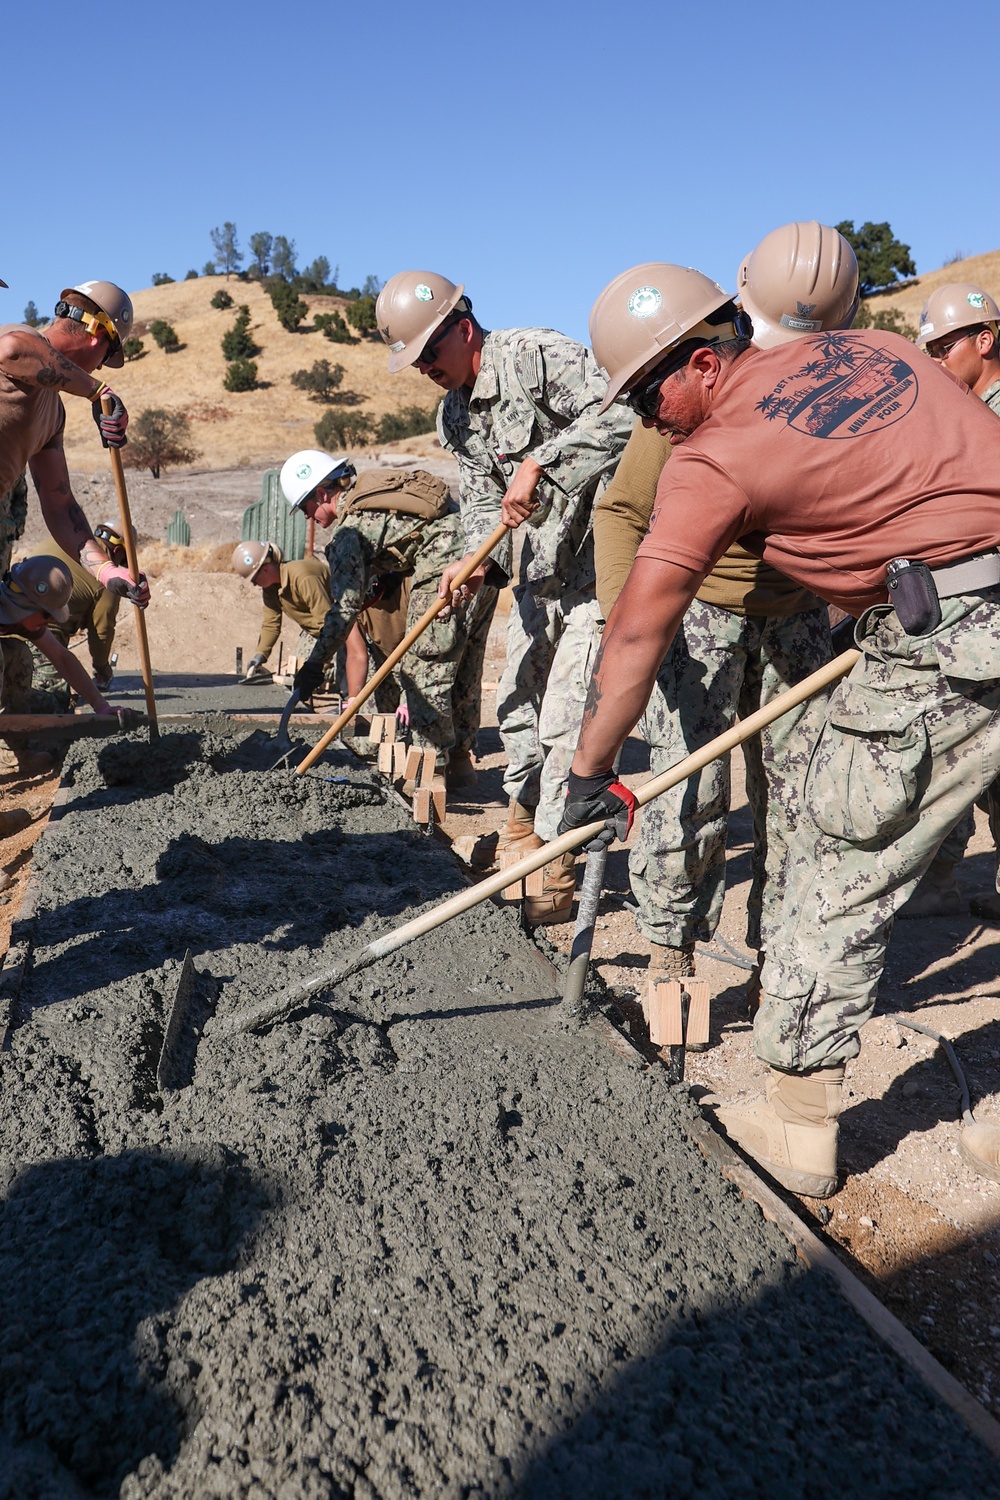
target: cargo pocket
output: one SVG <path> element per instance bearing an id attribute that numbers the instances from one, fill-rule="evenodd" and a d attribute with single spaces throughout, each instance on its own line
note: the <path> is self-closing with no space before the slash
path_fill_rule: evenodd
<path id="1" fill-rule="evenodd" d="M 830 704 L 824 729 L 808 772 L 804 798 L 812 819 L 823 833 L 861 844 L 897 836 L 916 819 L 918 801 L 930 768 L 930 751 L 925 719 L 925 704 L 911 695 L 849 682 L 843 683 Z"/>

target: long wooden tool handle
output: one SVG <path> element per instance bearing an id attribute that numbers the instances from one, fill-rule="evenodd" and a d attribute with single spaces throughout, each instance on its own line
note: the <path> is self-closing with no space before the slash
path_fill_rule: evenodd
<path id="1" fill-rule="evenodd" d="M 316 994 L 326 990 L 520 880 L 563 853 L 572 851 L 595 838 L 607 827 L 602 819 L 561 835 L 513 865 L 456 894 L 428 912 L 372 941 L 340 969 L 317 975 L 232 1018 L 221 1034 L 229 1035 L 277 1023 Z M 672 767 L 645 783 L 635 794 L 640 807 L 681 782 L 846 674 L 862 655 L 857 649 L 851 649 Z"/>
<path id="2" fill-rule="evenodd" d="M 390 674 L 393 668 L 438 614 L 450 604 L 449 598 L 439 598 L 407 633 L 361 690 L 349 707 L 344 710 L 296 768 L 298 774 L 303 773 L 320 757 L 326 748 Z M 502 522 L 475 553 L 471 555 L 452 581 L 452 590 L 460 587 L 487 558 L 503 539 L 509 528 Z"/>
<path id="3" fill-rule="evenodd" d="M 120 522 L 129 571 L 134 581 L 138 581 L 140 572 L 123 467 L 120 453 L 117 448 L 111 446 L 109 450 L 119 508 Z M 143 608 L 135 605 L 135 616 L 141 668 L 149 726 L 150 739 L 155 741 L 159 738 L 151 663 Z M 109 416 L 114 406 L 109 396 L 104 396 L 101 403 L 103 413 Z"/>

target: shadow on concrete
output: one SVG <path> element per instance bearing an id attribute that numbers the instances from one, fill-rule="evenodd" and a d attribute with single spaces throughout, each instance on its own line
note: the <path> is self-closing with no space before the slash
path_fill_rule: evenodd
<path id="1" fill-rule="evenodd" d="M 258 1226 L 268 1206 L 267 1194 L 230 1152 L 215 1146 L 184 1156 L 135 1151 L 94 1160 L 57 1160 L 25 1168 L 10 1186 L 0 1212 L 0 1496 L 116 1497 L 123 1477 L 152 1452 L 167 1466 L 175 1455 L 187 1426 L 194 1420 L 193 1366 L 185 1360 L 178 1392 L 187 1410 L 173 1397 L 178 1375 L 167 1368 L 182 1351 L 171 1344 L 172 1314 L 183 1297 L 201 1281 L 222 1276 L 237 1263 L 241 1247 Z"/>

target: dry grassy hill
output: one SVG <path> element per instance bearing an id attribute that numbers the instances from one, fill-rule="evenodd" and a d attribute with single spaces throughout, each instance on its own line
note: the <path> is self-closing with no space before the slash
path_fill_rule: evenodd
<path id="1" fill-rule="evenodd" d="M 282 328 L 268 296 L 259 284 L 218 276 L 174 283 L 133 293 L 137 327 L 146 347 L 143 355 L 110 376 L 133 415 L 147 407 L 178 408 L 190 417 L 193 443 L 200 453 L 196 468 L 213 469 L 278 464 L 293 451 L 314 444 L 313 425 L 327 408 L 291 386 L 291 373 L 324 358 L 345 368 L 342 390 L 362 398 L 357 408 L 376 417 L 410 405 L 431 406 L 439 398 L 436 388 L 414 371 L 389 376 L 385 345 L 369 338 L 350 345 L 332 343 L 306 321 L 301 332 L 290 333 Z M 221 337 L 234 324 L 236 309 L 243 302 L 250 308 L 252 333 L 262 352 L 256 357 L 262 389 L 232 394 L 222 387 L 226 364 L 221 351 Z M 85 402 L 67 400 L 66 446 L 70 468 L 91 469 L 95 463 L 93 423 Z M 140 326 L 162 318 L 174 327 L 184 348 L 168 356 Z M 311 315 L 344 307 L 340 298 L 306 296 Z M 220 288 L 227 288 L 236 306 L 223 312 L 210 307 L 211 299 Z"/>
<path id="2" fill-rule="evenodd" d="M 954 282 L 970 282 L 987 291 L 1000 302 L 1000 249 L 957 261 L 940 269 L 922 275 L 908 282 L 899 290 L 879 294 L 869 300 L 873 312 L 887 308 L 895 308 L 902 312 L 915 328 L 918 324 L 922 308 L 931 292 L 937 287 Z"/>

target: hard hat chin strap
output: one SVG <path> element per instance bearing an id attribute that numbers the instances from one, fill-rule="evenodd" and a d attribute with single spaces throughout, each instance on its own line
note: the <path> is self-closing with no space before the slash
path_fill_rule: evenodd
<path id="1" fill-rule="evenodd" d="M 57 318 L 66 318 L 79 322 L 84 330 L 93 337 L 100 332 L 107 333 L 113 350 L 118 346 L 119 336 L 112 320 L 100 309 L 93 313 L 81 308 L 69 305 L 65 300 L 61 300 L 55 305 L 54 314 Z"/>

